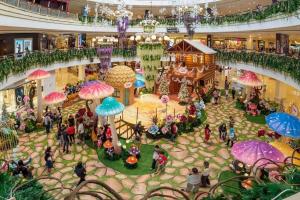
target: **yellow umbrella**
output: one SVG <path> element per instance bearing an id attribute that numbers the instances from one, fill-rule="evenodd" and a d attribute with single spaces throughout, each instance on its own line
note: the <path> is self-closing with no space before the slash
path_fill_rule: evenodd
<path id="1" fill-rule="evenodd" d="M 288 144 L 282 142 L 276 141 L 274 141 L 270 143 L 273 147 L 277 148 L 280 152 L 282 152 L 285 157 L 291 157 L 294 151 L 295 150 L 288 145 Z M 296 152 L 294 155 L 294 158 L 299 158 L 298 159 L 294 159 L 293 162 L 295 164 L 300 166 L 300 160 L 297 160 L 300 159 L 300 154 Z"/>

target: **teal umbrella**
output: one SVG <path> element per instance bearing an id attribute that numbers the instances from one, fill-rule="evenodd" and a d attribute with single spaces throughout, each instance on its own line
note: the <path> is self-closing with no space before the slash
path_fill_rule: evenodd
<path id="1" fill-rule="evenodd" d="M 121 153 L 121 149 L 119 145 L 119 142 L 117 133 L 115 125 L 114 116 L 118 114 L 122 113 L 125 108 L 125 107 L 122 103 L 118 102 L 115 98 L 111 97 L 106 97 L 102 102 L 102 104 L 98 105 L 96 108 L 96 113 L 100 116 L 107 116 L 109 117 L 109 121 L 112 134 L 112 141 L 114 148 L 115 153 L 119 154 Z"/>

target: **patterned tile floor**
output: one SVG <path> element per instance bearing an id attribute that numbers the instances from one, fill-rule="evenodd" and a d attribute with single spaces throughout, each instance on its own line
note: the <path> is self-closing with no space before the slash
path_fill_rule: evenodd
<path id="1" fill-rule="evenodd" d="M 222 105 L 212 105 L 208 104 L 206 109 L 208 114 L 207 123 L 210 124 L 213 134 L 211 138 L 210 144 L 203 143 L 204 128 L 203 125 L 191 133 L 182 135 L 178 137 L 175 144 L 167 140 L 153 141 L 143 137 L 143 143 L 158 144 L 170 153 L 169 160 L 165 172 L 159 175 L 150 174 L 141 176 L 133 176 L 125 175 L 106 167 L 99 161 L 95 151 L 89 147 L 75 144 L 71 148 L 71 153 L 67 154 L 62 153 L 57 146 L 55 135 L 56 130 L 54 129 L 51 134 L 47 137 L 43 131 L 20 136 L 19 156 L 26 157 L 30 155 L 33 159 L 34 173 L 35 176 L 48 175 L 44 170 L 44 161 L 43 156 L 45 148 L 49 145 L 53 147 L 55 152 L 54 156 L 55 160 L 54 169 L 50 176 L 58 178 L 68 187 L 74 187 L 79 180 L 74 174 L 74 166 L 80 160 L 86 163 L 88 175 L 86 179 L 96 179 L 105 182 L 126 199 L 141 199 L 146 192 L 159 186 L 170 186 L 176 188 L 183 188 L 186 184 L 186 176 L 192 167 L 196 167 L 202 170 L 203 160 L 209 160 L 211 169 L 211 180 L 212 184 L 216 184 L 218 175 L 223 170 L 228 169 L 228 164 L 231 160 L 230 151 L 223 142 L 219 141 L 217 129 L 221 122 L 228 122 L 229 115 L 233 116 L 236 122 L 236 129 L 238 140 L 254 139 L 259 128 L 268 128 L 265 126 L 259 125 L 246 121 L 242 112 L 234 108 L 235 103 L 231 101 L 226 102 L 224 98 Z M 82 102 L 64 110 L 64 114 L 74 113 L 82 105 Z M 41 183 L 47 188 L 57 187 L 57 181 L 42 180 Z M 52 192 L 56 199 L 61 199 L 69 191 L 65 190 L 62 192 Z M 97 189 L 96 185 L 91 185 L 86 188 L 82 190 Z M 93 199 L 91 198 L 80 198 L 83 199 Z M 209 189 L 201 189 L 206 191 Z"/>

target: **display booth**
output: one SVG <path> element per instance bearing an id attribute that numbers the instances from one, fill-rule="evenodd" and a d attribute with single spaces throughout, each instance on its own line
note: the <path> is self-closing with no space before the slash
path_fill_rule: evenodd
<path id="1" fill-rule="evenodd" d="M 216 67 L 215 60 L 215 55 L 217 52 L 205 45 L 198 41 L 194 40 L 187 40 L 185 39 L 172 47 L 168 49 L 168 53 L 175 58 L 175 63 L 170 68 L 167 73 L 170 80 L 170 94 L 177 94 L 179 91 L 182 79 L 186 78 L 188 81 L 189 90 L 192 91 L 195 86 L 205 86 L 209 87 L 213 84 L 215 77 L 215 71 Z"/>

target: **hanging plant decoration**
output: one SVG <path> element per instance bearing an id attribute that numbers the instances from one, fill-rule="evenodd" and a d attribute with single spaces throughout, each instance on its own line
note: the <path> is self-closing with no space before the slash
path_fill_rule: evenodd
<path id="1" fill-rule="evenodd" d="M 106 73 L 107 71 L 111 66 L 111 60 L 113 48 L 112 45 L 103 45 L 98 48 L 97 49 L 97 54 L 99 58 L 101 63 L 100 64 L 100 72 L 102 73 Z"/>
<path id="2" fill-rule="evenodd" d="M 183 17 L 183 22 L 188 34 L 190 38 L 192 38 L 195 32 L 197 22 L 197 18 L 192 11 L 188 10 L 184 12 Z"/>
<path id="3" fill-rule="evenodd" d="M 147 89 L 148 90 L 152 91 L 153 90 L 156 79 L 157 79 L 158 69 L 160 66 L 161 58 L 163 54 L 163 47 L 161 43 L 142 43 L 138 45 L 137 52 L 138 57 L 141 59 L 141 66 L 144 71 L 145 81 L 145 85 Z"/>
<path id="4" fill-rule="evenodd" d="M 119 36 L 120 43 L 121 45 L 121 49 L 123 46 L 124 42 L 129 23 L 129 17 L 127 16 L 123 16 L 117 20 L 117 28 Z"/>

